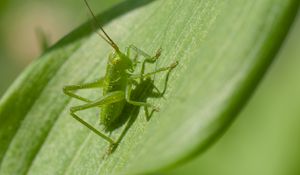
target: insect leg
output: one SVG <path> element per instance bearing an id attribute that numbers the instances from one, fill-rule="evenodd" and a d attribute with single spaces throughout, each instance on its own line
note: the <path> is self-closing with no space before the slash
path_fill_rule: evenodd
<path id="1" fill-rule="evenodd" d="M 70 108 L 70 114 L 77 120 L 88 128 L 92 130 L 93 132 L 107 141 L 113 145 L 117 143 L 114 141 L 109 137 L 104 134 L 88 123 L 75 114 L 75 112 L 84 110 L 95 107 L 101 107 L 101 106 L 117 102 L 123 100 L 124 100 L 125 96 L 123 91 L 115 91 L 110 93 L 109 93 L 95 101 L 87 103 L 87 104 L 76 106 Z"/>
<path id="2" fill-rule="evenodd" d="M 145 61 L 149 63 L 153 63 L 160 57 L 162 49 L 160 48 L 157 50 L 155 56 L 151 56 L 142 50 L 137 47 L 133 45 L 130 45 L 128 48 L 128 53 L 130 53 L 129 50 L 131 49 L 135 51 L 137 53 L 141 55 L 145 58 Z"/>
<path id="3" fill-rule="evenodd" d="M 149 103 L 144 102 L 132 101 L 130 98 L 132 90 L 132 84 L 133 83 L 129 82 L 126 88 L 125 100 L 130 104 L 137 106 L 141 106 L 153 108 L 155 111 L 159 111 L 159 108 Z"/>
<path id="4" fill-rule="evenodd" d="M 164 95 L 165 93 L 167 88 L 167 84 L 169 79 L 170 71 L 171 73 L 172 69 L 168 69 L 170 70 L 167 72 L 164 84 L 164 87 L 162 91 L 160 91 L 153 83 L 153 87 L 156 91 L 157 92 L 152 92 L 152 94 L 150 96 L 152 97 L 159 98 L 163 97 L 164 99 Z M 146 120 L 149 121 L 151 117 L 156 110 L 154 109 L 153 108 L 149 114 L 149 110 L 147 106 L 144 106 L 145 116 L 146 116 Z"/>
<path id="5" fill-rule="evenodd" d="M 169 66 L 160 68 L 152 72 L 151 72 L 144 74 L 135 74 L 130 76 L 130 79 L 144 78 L 149 77 L 152 75 L 153 75 L 160 72 L 166 71 L 170 71 L 175 68 L 178 64 L 178 61 L 177 61 L 173 63 Z"/>
<path id="6" fill-rule="evenodd" d="M 149 121 L 151 117 L 156 110 L 154 109 L 151 110 L 150 115 L 149 112 L 148 107 L 144 106 L 145 116 L 146 116 L 146 120 Z"/>
<path id="7" fill-rule="evenodd" d="M 156 53 L 156 55 L 150 58 L 147 58 L 143 61 L 141 71 L 140 73 L 141 75 L 145 73 L 145 67 L 146 63 L 151 63 L 152 64 L 156 62 L 160 56 L 161 54 L 161 49 L 160 47 Z M 142 82 L 142 78 L 141 76 L 141 80 Z"/>
<path id="8" fill-rule="evenodd" d="M 116 142 L 112 139 L 101 132 L 99 131 L 91 125 L 82 119 L 76 114 L 74 112 L 70 112 L 70 113 L 72 116 L 74 118 L 81 123 L 91 130 L 96 134 L 107 141 L 111 144 L 115 144 Z"/>
<path id="9" fill-rule="evenodd" d="M 155 90 L 158 92 L 152 96 L 159 97 L 163 97 L 166 91 L 167 87 L 167 86 L 169 79 L 170 74 L 173 69 L 174 68 L 170 68 L 167 73 L 165 77 L 164 86 L 163 90 L 161 91 L 154 85 L 153 85 Z"/>
<path id="10" fill-rule="evenodd" d="M 156 56 L 151 56 L 137 47 L 133 45 L 130 45 L 128 48 L 127 53 L 130 58 L 130 49 L 134 50 L 136 53 L 141 55 L 146 58 L 145 59 L 142 64 L 141 74 L 143 74 L 145 69 L 145 64 L 148 63 L 155 63 L 160 56 L 161 54 L 161 50 L 163 49 L 159 48 L 157 51 L 155 55 Z M 136 56 L 133 60 L 134 63 L 137 63 L 137 59 Z"/>
<path id="11" fill-rule="evenodd" d="M 135 46 L 131 44 L 128 48 L 127 54 L 128 53 L 130 53 L 130 49 L 134 50 L 135 52 L 141 55 L 146 58 L 152 58 L 150 55 L 140 49 Z"/>
<path id="12" fill-rule="evenodd" d="M 101 78 L 101 79 L 94 81 L 96 82 L 84 83 L 86 84 L 72 85 L 66 86 L 63 88 L 63 92 L 67 95 L 74 98 L 78 99 L 82 101 L 88 102 L 92 102 L 91 101 L 85 98 L 75 94 L 76 93 L 73 93 L 74 90 L 85 89 L 97 88 L 101 88 L 102 87 L 104 82 L 104 78 Z"/>

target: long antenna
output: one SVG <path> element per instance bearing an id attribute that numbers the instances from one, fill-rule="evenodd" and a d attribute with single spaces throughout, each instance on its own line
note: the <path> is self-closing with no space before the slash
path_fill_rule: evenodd
<path id="1" fill-rule="evenodd" d="M 92 11 L 87 1 L 88 0 L 84 0 L 85 3 L 88 9 L 92 16 L 94 21 L 96 24 L 101 30 L 103 32 L 105 36 L 104 36 L 96 30 L 96 33 L 102 38 L 110 45 L 117 51 L 115 52 L 120 52 L 119 49 L 119 48 L 116 43 L 112 40 L 104 30 L 99 24 L 98 22 L 97 24 L 97 19 L 93 12 Z"/>

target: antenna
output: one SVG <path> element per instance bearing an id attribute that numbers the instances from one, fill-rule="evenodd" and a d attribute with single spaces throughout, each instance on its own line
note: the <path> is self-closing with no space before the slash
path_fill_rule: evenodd
<path id="1" fill-rule="evenodd" d="M 94 22 L 101 30 L 104 34 L 104 36 L 96 30 L 96 33 L 110 45 L 117 51 L 115 52 L 120 52 L 119 49 L 119 48 L 116 43 L 112 40 L 104 30 L 99 24 L 98 22 L 97 24 L 97 19 L 96 17 L 92 11 L 87 1 L 88 0 L 84 0 L 85 3 L 89 11 L 93 18 Z"/>

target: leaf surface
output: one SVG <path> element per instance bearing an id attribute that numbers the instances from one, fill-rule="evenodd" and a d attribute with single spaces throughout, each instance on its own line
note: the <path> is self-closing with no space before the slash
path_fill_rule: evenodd
<path id="1" fill-rule="evenodd" d="M 71 117 L 68 111 L 71 106 L 83 104 L 62 94 L 62 86 L 92 81 L 104 75 L 108 54 L 113 50 L 92 31 L 89 22 L 66 37 L 31 65 L 15 82 L 0 102 L 0 162 L 0 174 L 142 174 L 168 168 L 185 161 L 203 151 L 225 131 L 248 99 L 272 61 L 282 42 L 298 9 L 299 2 L 295 0 L 259 0 L 249 1 L 229 0 L 225 1 L 209 0 L 158 0 L 154 1 L 127 1 L 100 15 L 105 29 L 122 49 L 133 44 L 153 56 L 160 46 L 163 50 L 157 67 L 167 66 L 177 60 L 179 64 L 171 74 L 166 93 L 164 98 L 149 98 L 148 102 L 160 107 L 160 112 L 154 113 L 151 119 L 146 121 L 143 109 L 128 108 L 124 114 L 132 119 L 128 128 L 115 152 L 103 160 L 108 144 Z M 79 114 L 91 123 L 97 124 L 100 110 L 92 109 Z M 102 95 L 101 91 L 91 90 L 79 92 L 83 96 L 93 99 Z M 155 85 L 161 88 L 164 83 L 164 74 L 156 74 Z M 118 138 L 127 124 L 124 123 L 121 127 L 113 131 L 111 137 Z M 149 94 L 141 92 L 138 98 L 146 98 Z M 154 65 L 147 67 L 147 72 L 156 69 Z"/>

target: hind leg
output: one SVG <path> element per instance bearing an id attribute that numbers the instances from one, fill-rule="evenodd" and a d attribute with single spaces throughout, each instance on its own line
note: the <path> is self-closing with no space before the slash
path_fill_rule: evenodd
<path id="1" fill-rule="evenodd" d="M 92 102 L 90 100 L 75 94 L 73 91 L 81 89 L 87 89 L 96 88 L 100 88 L 102 87 L 104 82 L 104 78 L 102 78 L 93 82 L 82 84 L 76 85 L 72 85 L 66 86 L 63 88 L 63 92 L 67 95 L 74 98 L 78 99 L 82 101 L 88 102 Z"/>
<path id="2" fill-rule="evenodd" d="M 78 121 L 91 130 L 96 134 L 113 145 L 117 143 L 114 140 L 107 136 L 103 133 L 98 130 L 93 126 L 79 117 L 76 113 L 78 111 L 86 110 L 87 109 L 97 107 L 101 107 L 101 106 L 110 104 L 115 103 L 119 101 L 124 100 L 125 96 L 123 91 L 114 91 L 116 92 L 111 92 L 95 101 L 87 103 L 82 105 L 70 107 L 70 114 Z"/>

